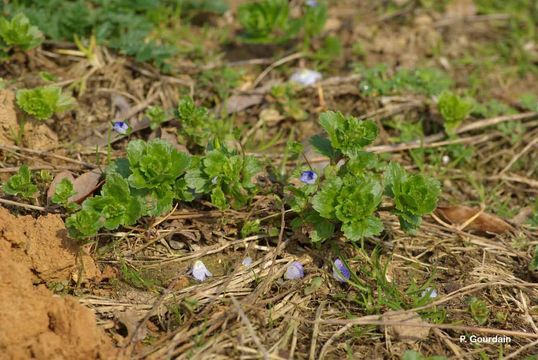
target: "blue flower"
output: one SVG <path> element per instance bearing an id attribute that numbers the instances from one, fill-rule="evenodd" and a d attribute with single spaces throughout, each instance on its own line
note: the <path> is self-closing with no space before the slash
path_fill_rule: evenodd
<path id="1" fill-rule="evenodd" d="M 437 291 L 434 288 L 428 287 L 421 293 L 421 297 L 423 297 L 423 298 L 427 296 L 432 299 L 437 297 L 438 295 Z"/>
<path id="2" fill-rule="evenodd" d="M 211 272 L 207 269 L 205 265 L 202 261 L 199 260 L 195 262 L 191 271 L 194 278 L 199 281 L 204 281 L 208 277 L 209 277 L 213 276 Z"/>
<path id="3" fill-rule="evenodd" d="M 316 71 L 307 69 L 301 69 L 297 71 L 290 77 L 290 81 L 293 82 L 297 83 L 304 86 L 310 86 L 314 84 L 322 79 L 322 74 Z"/>
<path id="4" fill-rule="evenodd" d="M 296 280 L 304 277 L 304 272 L 303 265 L 299 262 L 297 261 L 293 261 L 288 267 L 285 274 L 284 273 L 284 278 L 288 280 Z"/>
<path id="5" fill-rule="evenodd" d="M 319 5 L 317 1 L 315 0 L 306 0 L 306 5 L 310 7 L 317 7 Z"/>
<path id="6" fill-rule="evenodd" d="M 343 282 L 347 282 L 348 279 L 349 281 L 350 275 L 350 271 L 341 260 L 337 258 L 334 262 L 333 269 L 333 277 L 338 281 Z"/>
<path id="7" fill-rule="evenodd" d="M 126 134 L 129 129 L 129 125 L 126 123 L 122 121 L 115 121 L 113 125 L 113 130 L 114 130 L 120 134 L 124 135 L 125 134 Z"/>
<path id="8" fill-rule="evenodd" d="M 316 181 L 318 176 L 317 175 L 314 171 L 310 170 L 306 170 L 308 171 L 303 171 L 300 178 L 300 181 L 306 184 L 315 184 Z"/>
<path id="9" fill-rule="evenodd" d="M 253 261 L 251 257 L 249 256 L 248 256 L 244 258 L 242 262 L 242 265 L 246 267 L 250 267 Z"/>

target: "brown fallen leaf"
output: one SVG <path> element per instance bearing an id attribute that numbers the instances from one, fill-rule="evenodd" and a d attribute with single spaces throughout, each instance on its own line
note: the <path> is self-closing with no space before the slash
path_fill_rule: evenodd
<path id="1" fill-rule="evenodd" d="M 427 322 L 423 320 L 417 312 L 408 312 L 399 314 L 392 311 L 382 314 L 381 320 L 385 322 L 398 323 L 398 325 L 385 325 L 381 327 L 383 331 L 387 331 L 388 335 L 400 341 L 407 342 L 413 342 L 427 338 L 429 334 L 430 328 Z"/>
<path id="2" fill-rule="evenodd" d="M 483 212 L 476 216 L 481 209 L 478 209 L 460 205 L 456 205 L 452 206 L 438 206 L 435 211 L 436 215 L 440 216 L 443 220 L 447 221 L 457 226 L 461 226 L 474 217 L 477 217 L 461 230 L 470 231 L 474 231 L 482 233 L 497 234 L 502 234 L 514 230 L 514 228 L 504 220 L 497 216 Z"/>
<path id="3" fill-rule="evenodd" d="M 93 193 L 99 186 L 99 181 L 102 175 L 100 169 L 95 169 L 90 171 L 83 174 L 75 179 L 73 183 L 74 190 L 76 194 L 69 198 L 69 202 L 74 202 L 79 203 L 83 201 L 87 197 Z"/>
<path id="4" fill-rule="evenodd" d="M 61 181 L 65 178 L 66 178 L 73 183 L 75 179 L 73 175 L 70 171 L 63 171 L 59 173 L 58 173 L 51 183 L 47 192 L 47 203 L 50 204 L 51 199 L 54 195 L 56 190 L 56 188 Z"/>

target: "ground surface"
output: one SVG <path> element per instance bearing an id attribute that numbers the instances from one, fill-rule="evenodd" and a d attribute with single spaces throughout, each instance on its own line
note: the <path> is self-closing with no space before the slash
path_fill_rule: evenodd
<path id="1" fill-rule="evenodd" d="M 538 102 L 522 100 L 538 94 L 538 9 L 533 1 L 339 1 L 331 2 L 323 36 L 305 53 L 296 43 L 282 45 L 246 45 L 237 40 L 238 26 L 234 17 L 235 1 L 224 15 L 195 13 L 155 30 L 155 37 L 172 41 L 180 51 L 167 71 L 120 54 L 104 46 L 96 46 L 89 57 L 70 41 L 49 40 L 35 50 L 15 53 L 0 69 L 5 88 L 0 90 L 0 180 L 4 182 L 23 164 L 29 165 L 40 192 L 33 201 L 1 194 L 0 235 L 0 358 L 75 359 L 150 358 L 239 359 L 401 359 L 408 350 L 455 359 L 538 359 L 538 276 L 528 268 L 538 244 Z M 245 209 L 219 211 L 207 201 L 177 204 L 171 212 L 156 218 L 142 218 L 136 225 L 102 233 L 83 244 L 68 237 L 64 224 L 67 211 L 47 205 L 47 192 L 55 175 L 68 170 L 74 177 L 86 174 L 90 196 L 102 185 L 99 172 L 89 172 L 106 163 L 109 125 L 114 118 L 129 121 L 134 131 L 129 137 L 113 136 L 112 157 L 124 156 L 128 140 L 162 137 L 184 151 L 186 146 L 176 136 L 178 120 L 167 121 L 158 130 L 150 130 L 144 112 L 152 104 L 171 111 L 186 94 L 235 127 L 234 144 L 278 169 L 294 170 L 295 162 L 281 163 L 287 139 L 302 141 L 319 132 L 318 113 L 329 109 L 375 120 L 382 130 L 371 151 L 440 179 L 443 187 L 439 209 L 425 220 L 415 236 L 400 231 L 397 218 L 381 210 L 380 215 L 386 229 L 381 236 L 367 239 L 364 248 L 337 237 L 317 247 L 290 226 L 293 216 L 277 201 L 283 189 L 264 173 L 257 179 L 267 185 Z M 450 88 L 476 100 L 475 109 L 455 139 L 445 136 L 435 96 L 401 88 L 384 88 L 400 69 L 436 68 L 451 82 Z M 15 141 L 21 114 L 14 101 L 16 89 L 44 85 L 43 71 L 55 77 L 53 83 L 72 91 L 78 106 L 45 122 L 26 121 L 21 142 Z M 271 91 L 271 85 L 283 84 L 297 68 L 315 68 L 323 74 L 323 81 L 279 100 Z M 346 258 L 352 270 L 372 292 L 369 300 L 357 286 L 339 284 L 332 276 L 332 261 L 337 257 Z M 461 336 L 509 336 L 512 342 L 490 344 L 459 342 Z M 188 272 L 195 260 L 202 260 L 214 276 L 197 283 Z M 282 279 L 290 262 L 301 261 L 306 277 L 295 281 Z M 260 218 L 260 229 L 246 237 L 240 234 L 244 223 Z M 341 53 L 323 50 L 324 37 L 339 38 Z M 324 162 L 307 147 L 305 156 L 316 168 Z M 417 288 L 434 288 L 438 296 L 425 300 Z M 246 255 L 254 260 L 249 268 L 241 264 Z M 471 310 L 474 301 L 483 301 L 484 306 Z"/>

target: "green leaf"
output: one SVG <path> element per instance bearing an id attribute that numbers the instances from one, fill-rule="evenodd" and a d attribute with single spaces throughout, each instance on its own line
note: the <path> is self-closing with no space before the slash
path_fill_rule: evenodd
<path id="1" fill-rule="evenodd" d="M 86 208 L 70 216 L 66 221 L 66 226 L 68 230 L 70 236 L 79 239 L 85 237 L 92 236 L 96 234 L 102 226 L 102 221 L 100 213 L 91 208 Z"/>
<path id="2" fill-rule="evenodd" d="M 129 177 L 129 182 L 132 187 L 139 189 L 149 189 L 172 190 L 177 178 L 185 173 L 190 163 L 190 155 L 178 151 L 168 142 L 159 139 L 155 139 L 146 143 L 140 140 L 131 141 L 127 147 L 127 156 L 132 174 Z"/>
<path id="3" fill-rule="evenodd" d="M 53 116 L 56 113 L 60 113 L 66 111 L 74 106 L 74 100 L 72 97 L 62 94 L 61 88 L 52 86 L 47 87 L 39 87 L 32 89 L 22 89 L 17 91 L 16 96 L 16 100 L 19 107 L 28 114 L 40 120 L 46 120 Z"/>
<path id="4" fill-rule="evenodd" d="M 74 190 L 73 183 L 69 179 L 65 178 L 60 181 L 55 190 L 54 195 L 50 198 L 53 203 L 61 205 L 67 208 L 69 204 L 69 198 L 77 194 Z"/>
<path id="5" fill-rule="evenodd" d="M 290 38 L 298 31 L 298 27 L 288 21 L 289 9 L 289 5 L 287 0 L 262 0 L 257 2 L 244 3 L 240 5 L 237 11 L 238 20 L 244 30 L 243 40 L 246 42 L 259 43 L 282 42 Z"/>
<path id="6" fill-rule="evenodd" d="M 221 188 L 217 186 L 217 187 L 213 188 L 212 192 L 211 193 L 211 201 L 214 205 L 220 209 L 223 209 L 227 207 L 227 202 L 224 193 Z"/>
<path id="7" fill-rule="evenodd" d="M 345 116 L 339 112 L 328 111 L 321 114 L 319 120 L 320 123 L 327 133 L 330 141 L 333 148 L 340 151 L 347 156 L 353 156 L 362 150 L 362 148 L 372 143 L 376 138 L 379 131 L 377 125 L 373 122 L 369 120 L 359 120 L 351 116 Z"/>
<path id="8" fill-rule="evenodd" d="M 0 20 L 0 39 L 9 47 L 18 47 L 25 51 L 29 50 L 38 46 L 43 40 L 43 35 L 36 26 L 32 26 L 27 18 L 24 14 L 20 13 L 13 17 L 10 21 L 3 17 Z"/>
<path id="9" fill-rule="evenodd" d="M 339 152 L 334 149 L 331 144 L 331 141 L 327 138 L 320 135 L 315 135 L 310 138 L 310 143 L 320 155 L 326 156 L 333 160 L 337 159 Z"/>
<path id="10" fill-rule="evenodd" d="M 445 91 L 440 96 L 438 104 L 438 108 L 444 120 L 444 125 L 448 134 L 453 134 L 460 125 L 463 120 L 470 114 L 473 108 L 473 103 L 470 101 L 462 98 L 451 92 Z"/>
<path id="11" fill-rule="evenodd" d="M 381 233 L 383 229 L 383 225 L 380 219 L 374 216 L 371 216 L 366 218 L 362 219 L 353 220 L 342 225 L 342 230 L 344 234 L 348 239 L 357 241 L 369 237 L 377 235 Z"/>
<path id="12" fill-rule="evenodd" d="M 27 165 L 21 165 L 17 173 L 9 178 L 7 182 L 3 186 L 3 191 L 7 194 L 17 196 L 28 199 L 33 197 L 38 190 L 36 185 L 33 184 L 31 178 L 31 173 Z"/>
<path id="13" fill-rule="evenodd" d="M 320 192 L 313 197 L 312 201 L 312 205 L 315 210 L 323 217 L 330 220 L 335 218 L 335 209 L 338 204 L 337 201 L 337 197 L 340 193 L 340 189 L 342 186 L 342 180 L 337 177 L 326 180 L 321 188 Z"/>
<path id="14" fill-rule="evenodd" d="M 305 216 L 305 220 L 312 225 L 313 229 L 309 232 L 311 241 L 314 243 L 320 243 L 327 240 L 332 237 L 335 231 L 335 227 L 333 223 L 323 218 L 318 214 L 311 211 Z"/>

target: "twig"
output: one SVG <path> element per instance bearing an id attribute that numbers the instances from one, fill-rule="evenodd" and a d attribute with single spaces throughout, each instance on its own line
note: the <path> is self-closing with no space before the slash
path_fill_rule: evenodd
<path id="1" fill-rule="evenodd" d="M 239 303 L 234 296 L 230 294 L 230 298 L 236 309 L 241 319 L 247 328 L 247 329 L 256 345 L 262 353 L 265 360 L 269 360 L 269 355 L 267 351 L 256 334 L 254 329 L 247 316 L 242 309 Z"/>
<path id="2" fill-rule="evenodd" d="M 349 330 L 353 325 L 354 324 L 348 324 L 333 334 L 327 341 L 323 346 L 320 352 L 320 354 L 318 358 L 319 360 L 323 360 L 326 353 L 329 347 L 333 342 L 334 340 Z"/>
<path id="3" fill-rule="evenodd" d="M 44 207 L 27 204 L 22 203 L 5 199 L 1 198 L 0 199 L 0 203 L 8 205 L 10 205 L 39 211 L 44 212 L 48 211 Z"/>
<path id="4" fill-rule="evenodd" d="M 536 137 L 524 147 L 524 149 L 514 156 L 506 166 L 506 167 L 499 172 L 498 175 L 502 175 L 509 170 L 514 163 L 529 150 L 535 145 L 538 143 L 538 137 Z"/>
<path id="5" fill-rule="evenodd" d="M 1 148 L 8 150 L 17 151 L 21 151 L 42 156 L 46 156 L 73 163 L 77 164 L 82 165 L 89 168 L 97 168 L 98 166 L 94 164 L 89 163 L 73 159 L 60 155 L 50 153 L 43 151 L 30 149 L 17 146 L 13 145 L 0 145 L 0 149 Z"/>
<path id="6" fill-rule="evenodd" d="M 275 68 L 286 63 L 300 58 L 304 56 L 305 55 L 301 52 L 297 52 L 278 60 L 269 66 L 256 78 L 251 87 L 254 88 L 265 78 L 265 76 Z"/>
<path id="7" fill-rule="evenodd" d="M 309 360 L 315 360 L 315 356 L 316 344 L 319 331 L 319 325 L 318 321 L 321 317 L 322 311 L 326 301 L 322 301 L 318 307 L 317 311 L 316 312 L 316 321 L 314 324 L 312 335 L 310 351 Z"/>
<path id="8" fill-rule="evenodd" d="M 519 354 L 528 349 L 538 346 L 538 340 L 534 341 L 521 347 L 512 353 L 503 358 L 505 359 L 503 360 L 507 360 L 516 358 Z"/>

